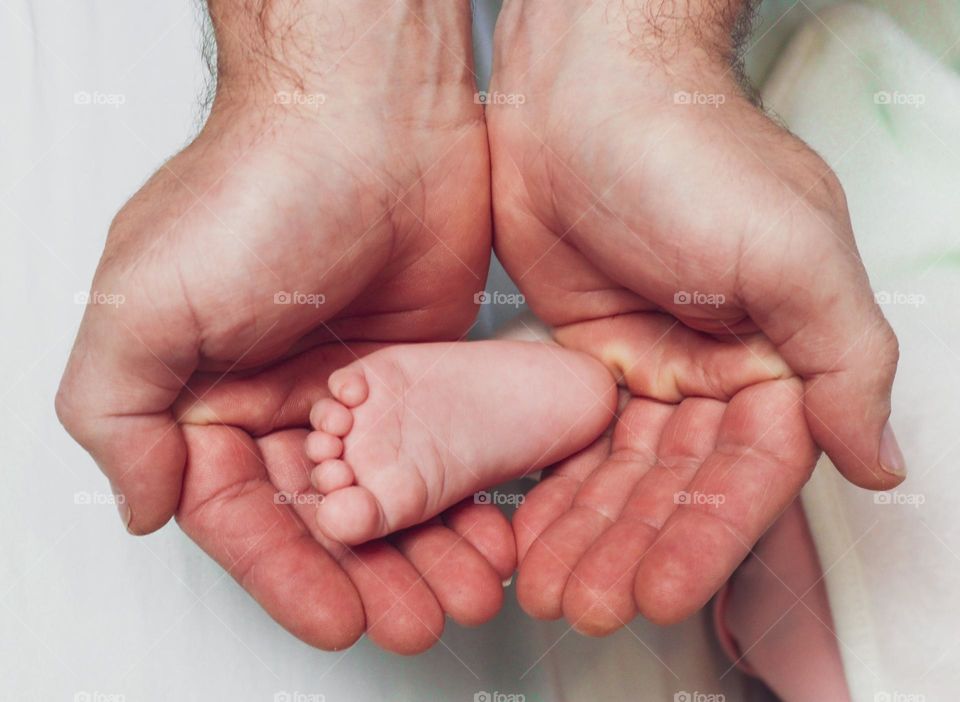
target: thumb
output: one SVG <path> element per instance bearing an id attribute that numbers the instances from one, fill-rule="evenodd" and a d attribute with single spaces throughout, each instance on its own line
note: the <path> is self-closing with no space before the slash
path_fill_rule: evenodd
<path id="1" fill-rule="evenodd" d="M 363 342 L 348 344 L 334 342 L 312 348 L 258 373 L 237 375 L 196 373 L 173 404 L 173 413 L 180 424 L 201 425 L 222 424 L 236 426 L 255 436 L 261 436 L 278 429 L 309 425 L 309 414 L 315 402 L 330 395 L 327 385 L 328 378 L 335 371 L 384 346 L 380 343 Z"/>
<path id="2" fill-rule="evenodd" d="M 186 455 L 184 438 L 169 409 L 196 364 L 197 346 L 178 314 L 156 314 L 142 294 L 92 292 L 56 398 L 57 415 L 68 432 L 89 452 L 111 482 L 125 526 L 134 534 L 147 534 L 161 527 L 171 518 L 178 503 Z M 131 290 L 140 290 L 135 286 L 124 286 Z"/>
<path id="3" fill-rule="evenodd" d="M 849 481 L 867 489 L 889 489 L 904 481 L 907 467 L 889 422 L 892 387 L 899 356 L 897 339 L 875 300 L 864 268 L 856 250 L 846 212 L 839 235 L 820 223 L 790 240 L 798 243 L 790 252 L 790 264 L 773 266 L 769 256 L 761 269 L 743 278 L 762 282 L 744 290 L 745 303 L 752 318 L 775 344 L 785 360 L 804 380 L 805 415 L 815 440 Z"/>

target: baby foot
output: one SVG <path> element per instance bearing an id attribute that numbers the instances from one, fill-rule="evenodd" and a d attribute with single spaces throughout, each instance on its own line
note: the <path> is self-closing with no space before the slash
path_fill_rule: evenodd
<path id="1" fill-rule="evenodd" d="M 616 384 L 603 365 L 586 355 L 547 344 L 504 341 L 445 343 L 395 346 L 380 350 L 333 373 L 328 380 L 331 396 L 315 404 L 309 417 L 315 430 L 306 439 L 307 456 L 317 463 L 310 480 L 325 498 L 317 513 L 319 527 L 330 537 L 347 544 L 361 543 L 422 522 L 480 489 L 542 469 L 587 446 L 608 426 L 616 406 Z"/>

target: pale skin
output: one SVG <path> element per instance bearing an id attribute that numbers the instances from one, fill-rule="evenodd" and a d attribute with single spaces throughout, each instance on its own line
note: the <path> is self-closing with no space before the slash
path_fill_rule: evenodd
<path id="1" fill-rule="evenodd" d="M 582 449 L 595 440 L 612 419 L 616 410 L 616 383 L 603 365 L 588 355 L 534 342 L 491 341 L 487 342 L 394 346 L 377 352 L 333 373 L 328 381 L 332 397 L 318 402 L 310 413 L 313 431 L 306 440 L 306 455 L 318 464 L 311 474 L 313 487 L 326 497 L 317 512 L 319 526 L 331 539 L 350 544 L 365 542 L 427 520 L 480 489 L 534 473 Z"/>
<path id="2" fill-rule="evenodd" d="M 843 193 L 830 168 L 800 141 L 775 124 L 744 98 L 729 64 L 731 25 L 743 3 L 707 0 L 665 3 L 516 0 L 506 4 L 497 29 L 493 91 L 526 95 L 522 107 L 495 106 L 488 111 L 493 173 L 496 251 L 537 315 L 556 328 L 559 342 L 603 359 L 633 395 L 609 445 L 561 467 L 536 488 L 514 519 L 520 560 L 518 596 L 524 609 L 538 618 L 565 617 L 585 634 L 609 634 L 639 613 L 658 623 L 674 623 L 703 606 L 807 480 L 821 446 L 848 479 L 861 487 L 886 490 L 902 482 L 906 469 L 889 423 L 891 387 L 898 357 L 896 339 L 873 298 L 854 240 Z M 672 324 L 693 364 L 674 359 L 671 373 L 650 376 L 650 342 Z M 735 335 L 760 333 L 773 356 L 758 351 L 746 367 L 711 361 L 728 352 L 714 337 L 737 345 Z M 676 503 L 671 497 L 683 489 L 723 496 L 721 506 Z M 725 96 L 718 107 L 675 100 L 677 92 Z M 713 293 L 705 304 L 682 304 L 678 291 Z M 613 328 L 625 313 L 635 315 L 630 327 Z"/>
<path id="3" fill-rule="evenodd" d="M 468 3 L 399 2 L 386 15 L 379 2 L 273 1 L 266 12 L 212 1 L 222 71 L 212 115 L 197 140 L 160 170 L 117 216 L 93 288 L 126 295 L 123 307 L 88 307 L 57 398 L 58 415 L 126 498 L 124 520 L 132 533 L 150 533 L 172 517 L 283 625 L 314 646 L 331 649 L 349 645 L 364 631 L 386 649 L 411 654 L 436 642 L 445 614 L 476 624 L 495 614 L 517 555 L 509 529 L 495 508 L 465 504 L 395 538 L 348 550 L 323 534 L 313 505 L 276 505 L 276 490 L 308 490 L 312 465 L 304 450 L 311 406 L 330 397 L 329 375 L 385 343 L 458 339 L 469 328 L 489 260 L 491 162 L 498 253 L 536 312 L 556 329 L 559 343 L 601 360 L 633 395 L 613 434 L 562 465 L 532 494 L 514 522 L 522 562 L 517 594 L 534 616 L 567 616 L 588 633 L 608 633 L 639 612 L 657 622 L 676 621 L 702 605 L 800 488 L 821 445 L 850 480 L 867 488 L 891 488 L 903 479 L 903 467 L 886 424 L 897 342 L 873 302 L 838 188 L 823 162 L 741 99 L 725 72 L 700 70 L 721 60 L 697 44 L 727 33 L 698 32 L 679 54 L 698 58 L 669 63 L 626 48 L 624 19 L 595 3 L 508 1 L 498 28 L 496 73 L 491 90 L 524 92 L 525 106 L 492 108 L 487 132 L 470 73 Z M 676 87 L 730 92 L 730 101 L 708 116 L 664 101 Z M 722 492 L 728 512 L 677 507 L 668 488 L 676 483 Z M 722 291 L 728 301 L 716 308 L 674 305 L 676 290 Z M 323 295 L 322 305 L 275 304 L 280 290 Z M 321 112 L 307 102 L 277 103 L 276 92 L 325 95 Z M 668 374 L 650 373 L 642 357 L 652 348 L 671 364 Z M 696 331 L 756 335 L 721 344 Z M 589 565 L 604 548 L 627 555 L 596 567 Z M 630 329 L 601 326 L 630 313 Z M 799 201 L 780 227 L 784 201 Z"/>
<path id="4" fill-rule="evenodd" d="M 357 357 L 340 342 L 456 340 L 467 331 L 475 314 L 474 295 L 482 289 L 490 254 L 488 150 L 481 107 L 473 100 L 468 5 L 398 2 L 386 15 L 380 2 L 273 2 L 266 14 L 228 2 L 210 2 L 219 42 L 220 74 L 212 114 L 198 138 L 160 170 L 117 216 L 92 286 L 125 294 L 128 304 L 115 309 L 88 307 L 58 395 L 57 410 L 67 429 L 89 450 L 125 501 L 124 523 L 133 534 L 149 534 L 175 515 L 181 527 L 240 582 L 277 621 L 314 647 L 344 649 L 365 632 L 387 650 L 414 654 L 436 643 L 446 615 L 473 625 L 494 615 L 503 599 L 501 583 L 515 568 L 514 546 L 508 524 L 495 507 L 470 504 L 398 539 L 374 542 L 350 551 L 321 538 L 315 520 L 273 500 L 276 491 L 308 477 L 285 472 L 306 461 L 302 448 L 311 404 L 326 395 L 326 376 Z M 237 379 L 257 392 L 220 409 L 210 388 L 238 390 Z M 324 304 L 275 304 L 277 292 L 324 295 Z M 321 111 L 306 103 L 274 99 L 278 92 L 325 95 Z M 299 44 L 287 27 L 281 47 L 265 40 L 290 23 L 304 31 Z M 192 414 L 178 427 L 171 408 L 180 394 Z M 317 351 L 306 366 L 297 354 L 331 341 L 338 351 Z M 319 59 L 310 50 L 314 31 L 325 49 Z"/>

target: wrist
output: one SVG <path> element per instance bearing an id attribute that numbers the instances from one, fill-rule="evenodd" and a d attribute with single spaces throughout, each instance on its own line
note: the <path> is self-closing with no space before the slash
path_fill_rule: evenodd
<path id="1" fill-rule="evenodd" d="M 343 98 L 342 104 L 385 95 L 401 78 L 439 85 L 457 85 L 473 79 L 470 31 L 470 0 L 408 0 L 390 5 L 379 0 L 249 0 L 241 4 L 232 0 L 208 0 L 217 48 L 217 101 L 314 108 L 332 98 Z"/>
<path id="2" fill-rule="evenodd" d="M 551 22 L 568 32 L 573 23 L 592 25 L 598 32 L 601 25 L 609 32 L 607 36 L 619 42 L 639 58 L 666 64 L 678 65 L 711 63 L 728 67 L 737 60 L 741 44 L 751 25 L 757 0 L 506 0 L 518 6 L 510 9 L 530 19 L 530 26 Z M 592 14 L 595 21 L 591 23 L 588 14 Z"/>

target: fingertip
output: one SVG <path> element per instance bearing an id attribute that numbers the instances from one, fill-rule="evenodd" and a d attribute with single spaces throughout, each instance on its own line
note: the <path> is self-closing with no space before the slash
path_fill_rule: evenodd
<path id="1" fill-rule="evenodd" d="M 877 429 L 868 432 L 861 422 L 851 425 L 848 418 L 835 415 L 813 401 L 806 412 L 813 437 L 829 458 L 831 462 L 847 481 L 863 489 L 884 491 L 896 488 L 907 479 L 907 464 L 889 420 L 882 422 Z"/>
<path id="2" fill-rule="evenodd" d="M 642 616 L 660 626 L 669 626 L 685 620 L 704 607 L 727 580 L 749 552 L 751 545 L 744 542 L 744 536 L 736 533 L 729 527 L 720 525 L 714 516 L 689 509 L 681 513 L 674 513 L 656 541 L 646 553 L 634 577 L 633 584 L 634 599 L 638 611 Z"/>
<path id="3" fill-rule="evenodd" d="M 141 426 L 139 437 L 104 447 L 95 458 L 101 469 L 109 478 L 121 522 L 130 534 L 140 536 L 150 534 L 161 528 L 173 517 L 179 503 L 187 454 L 181 427 L 171 422 L 153 423 L 131 418 L 129 424 Z M 147 440 L 153 444 L 142 448 Z M 131 431 L 138 431 L 131 426 Z"/>
<path id="4" fill-rule="evenodd" d="M 564 616 L 574 630 L 583 635 L 594 637 L 603 637 L 611 634 L 628 624 L 635 614 L 635 610 L 631 609 L 622 613 L 611 607 L 608 598 L 608 592 L 602 589 L 597 589 L 574 577 L 569 582 L 563 596 L 562 605 Z"/>
<path id="5" fill-rule="evenodd" d="M 900 482 L 907 477 L 907 468 L 905 459 L 889 419 L 882 430 L 879 448 L 879 462 L 882 469 Z"/>
<path id="6" fill-rule="evenodd" d="M 668 567 L 641 567 L 636 574 L 634 582 L 634 597 L 638 613 L 647 620 L 659 626 L 671 626 L 682 622 L 701 608 L 710 598 L 703 599 L 697 588 L 690 589 L 690 575 L 680 568 L 670 572 L 670 566 L 680 564 L 660 564 Z"/>
<path id="7" fill-rule="evenodd" d="M 360 596 L 366 616 L 367 635 L 375 644 L 388 651 L 402 655 L 414 655 L 427 650 L 439 640 L 445 626 L 444 613 L 434 594 L 411 563 L 383 540 L 365 544 L 348 552 L 342 563 Z"/>
<path id="8" fill-rule="evenodd" d="M 462 626 L 477 626 L 490 620 L 502 607 L 504 595 L 501 577 L 493 568 L 485 556 L 449 527 L 435 523 L 410 529 L 400 532 L 393 541 L 402 554 L 408 558 L 432 590 L 442 608 L 448 616 Z"/>
<path id="9" fill-rule="evenodd" d="M 507 580 L 514 574 L 517 566 L 517 553 L 511 524 L 497 507 L 486 504 L 476 504 L 469 500 L 450 509 L 442 515 L 443 522 L 457 534 L 474 547 L 498 575 L 500 582 Z"/>
<path id="10" fill-rule="evenodd" d="M 524 613 L 535 619 L 550 621 L 560 619 L 563 615 L 561 604 L 565 578 L 558 584 L 552 584 L 541 577 L 545 571 L 544 567 L 535 559 L 528 564 L 526 560 L 521 563 L 516 576 L 515 583 L 517 601 Z"/>

